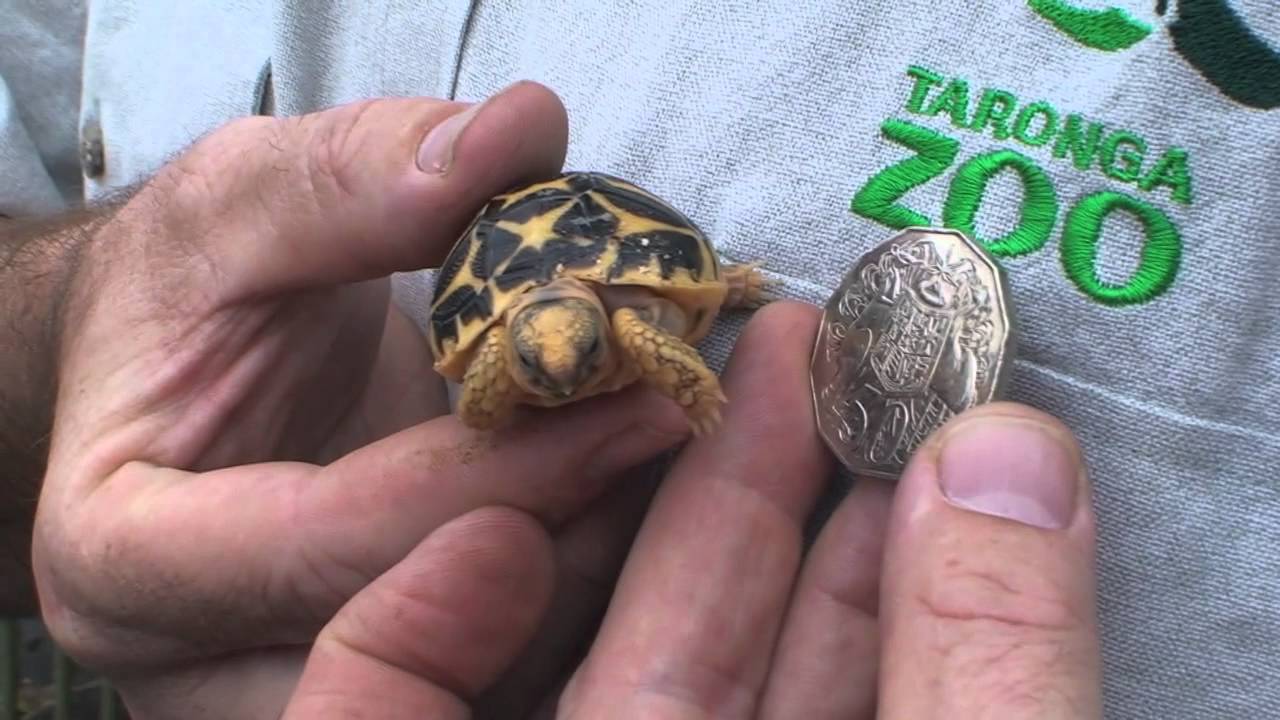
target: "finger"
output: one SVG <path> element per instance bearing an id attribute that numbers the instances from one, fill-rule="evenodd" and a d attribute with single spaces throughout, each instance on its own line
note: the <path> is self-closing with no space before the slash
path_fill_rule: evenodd
<path id="1" fill-rule="evenodd" d="M 133 206 L 150 214 L 162 206 L 171 229 L 194 244 L 193 253 L 212 262 L 199 272 L 219 277 L 227 300 L 302 287 L 319 287 L 381 277 L 438 263 L 472 217 L 494 195 L 519 183 L 551 176 L 561 168 L 567 145 L 567 117 L 561 101 L 544 86 L 526 82 L 516 84 L 477 105 L 426 98 L 388 98 L 361 101 L 294 118 L 243 118 L 207 136 L 159 173 Z"/>
<path id="2" fill-rule="evenodd" d="M 490 508 L 475 511 L 441 527 L 403 560 L 353 597 L 319 634 L 284 717 L 313 719 L 361 717 L 462 719 L 471 717 L 469 702 L 497 677 L 531 636 L 551 596 L 554 568 L 549 538 L 533 518 L 511 509 Z"/>
<path id="3" fill-rule="evenodd" d="M 215 717 L 242 720 L 280 720 L 290 695 L 296 687 L 310 649 L 308 644 L 265 647 L 250 652 L 208 657 L 196 663 L 173 664 L 124 675 L 117 674 L 107 678 L 120 696 L 133 718 L 172 718 L 175 708 L 186 708 L 192 710 L 186 717 Z"/>
<path id="4" fill-rule="evenodd" d="M 580 655 L 608 601 L 612 585 L 657 479 L 653 468 L 645 465 L 621 478 L 617 488 L 598 500 L 587 512 L 567 525 L 554 541 L 555 580 L 553 597 L 534 635 L 501 678 L 471 704 L 476 719 L 530 717 L 529 709 L 556 695 L 554 690 Z M 298 677 L 310 645 L 278 646 L 252 651 L 252 663 L 243 652 L 230 655 L 226 661 L 207 661 L 162 672 L 148 670 L 137 684 L 116 681 L 131 708 L 141 718 L 192 702 L 191 688 L 199 686 L 201 697 L 216 698 L 221 716 L 251 720 L 281 719 L 284 703 L 298 682 Z M 460 521 L 454 520 L 429 537 L 432 543 L 444 532 L 452 532 Z M 482 509 L 462 518 L 469 522 L 488 510 Z"/>
<path id="5" fill-rule="evenodd" d="M 45 581 L 53 587 L 47 609 L 72 653 L 88 666 L 108 659 L 121 670 L 133 659 L 178 659 L 195 653 L 307 641 L 356 590 L 398 561 L 429 533 L 455 517 L 484 506 L 503 505 L 529 512 L 554 527 L 597 498 L 620 473 L 656 456 L 686 437 L 688 424 L 677 405 L 649 390 L 637 386 L 620 397 L 600 397 L 551 412 L 497 434 L 475 432 L 450 415 L 415 426 L 355 451 L 325 468 L 299 463 L 264 463 L 195 474 L 136 462 L 123 466 L 85 497 L 63 509 L 65 535 L 82 539 L 75 547 L 37 541 L 40 551 L 53 557 L 40 565 L 66 569 Z M 149 631 L 122 652 L 110 630 L 145 627 Z M 234 626 L 208 627 L 190 620 L 195 615 L 236 617 Z M 157 576 L 170 581 L 157 588 Z"/>
<path id="6" fill-rule="evenodd" d="M 646 464 L 626 474 L 611 491 L 580 516 L 565 526 L 555 540 L 557 570 L 555 590 L 550 609 L 535 636 L 508 672 L 475 704 L 476 719 L 528 717 L 530 709 L 550 697 L 581 660 L 607 606 L 620 570 L 660 478 L 661 466 Z"/>
<path id="7" fill-rule="evenodd" d="M 805 562 L 790 604 L 761 704 L 760 717 L 765 720 L 801 718 L 808 720 L 850 720 L 874 718 L 879 649 L 878 602 L 884 534 L 892 501 L 892 486 L 877 479 L 859 480 L 822 529 Z"/>
<path id="8" fill-rule="evenodd" d="M 1081 452 L 1068 430 L 1050 416 L 1018 405 L 1001 403 L 971 411 L 942 429 L 915 456 L 900 481 L 888 535 L 881 602 L 883 646 L 879 717 L 923 719 L 948 717 L 1051 718 L 1100 718 L 1099 650 L 1094 603 L 1094 523 Z"/>
<path id="9" fill-rule="evenodd" d="M 804 521 L 832 467 L 813 424 L 808 381 L 808 357 L 817 325 L 817 309 L 803 304 L 775 303 L 762 309 L 745 328 L 725 375 L 726 394 L 730 396 L 723 427 L 713 435 L 695 440 L 683 452 L 656 497 L 621 576 L 615 596 L 590 655 L 564 695 L 560 713 L 565 717 L 747 717 L 753 714 L 801 553 Z"/>

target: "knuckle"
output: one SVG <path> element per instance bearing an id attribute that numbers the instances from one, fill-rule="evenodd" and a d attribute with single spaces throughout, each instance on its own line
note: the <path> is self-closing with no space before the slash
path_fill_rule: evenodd
<path id="1" fill-rule="evenodd" d="M 679 710 L 673 714 L 680 717 L 747 717 L 758 699 L 759 689 L 749 664 L 736 662 L 731 657 L 704 655 L 686 658 L 672 658 L 643 670 L 632 680 L 623 680 L 626 694 L 646 696 L 654 700 L 657 707 L 665 706 Z"/>
<path id="2" fill-rule="evenodd" d="M 121 647 L 127 647 L 127 643 L 114 640 L 101 624 L 92 619 L 84 617 L 65 607 L 49 611 L 50 602 L 44 602 L 45 614 L 43 623 L 49 638 L 59 650 L 85 669 L 101 672 L 109 671 L 121 665 Z"/>
<path id="3" fill-rule="evenodd" d="M 162 191 L 165 200 L 170 202 L 183 214 L 202 214 L 210 205 L 223 206 L 229 201 L 236 179 L 243 171 L 246 151 L 253 152 L 272 131 L 278 121 L 270 118 L 251 116 L 230 120 L 196 141 L 186 150 L 162 166 L 153 180 L 152 187 Z"/>
<path id="4" fill-rule="evenodd" d="M 988 707 L 997 707 L 1007 717 L 1080 717 L 1084 714 L 1071 713 L 1064 715 L 1061 711 L 1068 707 L 1083 710 L 1079 702 L 1064 686 L 1062 669 L 1075 664 L 1067 661 L 1068 655 L 1060 645 L 1042 644 L 1006 649 L 995 658 L 972 657 L 958 658 L 955 667 L 968 667 L 969 678 L 960 677 L 960 682 L 972 688 L 967 694 Z"/>
<path id="5" fill-rule="evenodd" d="M 1044 578 L 1012 566 L 996 571 L 953 560 L 947 563 L 949 572 L 943 573 L 919 594 L 918 599 L 925 613 L 936 621 L 958 627 L 972 626 L 987 634 L 993 626 L 1018 635 L 1056 634 L 1072 632 L 1082 627 L 1083 619 L 1070 603 L 1065 589 Z"/>
<path id="6" fill-rule="evenodd" d="M 933 650 L 947 669 L 945 675 L 970 688 L 986 701 L 998 703 L 1001 708 L 1030 710 L 1062 706 L 1061 681 L 1065 674 L 1086 666 L 1089 646 L 1088 620 L 1072 599 L 1075 593 L 1031 566 L 1012 564 L 996 569 L 952 558 L 915 599 L 922 615 L 932 628 Z"/>
<path id="7" fill-rule="evenodd" d="M 327 621 L 362 588 L 373 582 L 376 573 L 355 563 L 338 553 L 328 551 L 318 546 L 299 545 L 290 562 L 282 564 L 279 573 L 265 584 L 266 589 L 261 607 L 285 609 L 293 618 L 274 618 L 277 622 L 297 621 L 301 618 L 309 627 L 317 629 Z"/>
<path id="8" fill-rule="evenodd" d="M 160 167 L 142 198 L 145 202 L 145 212 L 150 217 L 159 217 L 163 219 L 162 227 L 168 230 L 182 230 L 178 237 L 189 236 L 193 230 L 206 227 L 212 223 L 211 216 L 217 214 L 211 206 L 216 203 L 220 204 L 222 173 L 207 157 L 190 152 Z"/>
<path id="9" fill-rule="evenodd" d="M 246 177 L 252 174 L 255 163 L 246 163 L 245 158 L 258 152 L 279 121 L 269 118 L 253 116 L 233 119 L 194 141 L 191 145 L 159 167 L 130 203 L 131 226 L 148 237 L 157 236 L 162 243 L 185 256 L 199 244 L 200 239 L 216 232 L 240 203 L 240 196 L 253 189 L 244 187 Z"/>
<path id="10" fill-rule="evenodd" d="M 343 108 L 324 121 L 314 120 L 308 157 L 307 179 L 318 203 L 341 203 L 358 195 L 355 180 L 363 153 L 366 135 L 363 131 L 366 119 L 378 105 L 376 100 L 364 100 Z"/>
<path id="11" fill-rule="evenodd" d="M 38 543 L 34 559 L 40 589 L 42 621 L 51 639 L 59 649 L 87 668 L 101 670 L 119 665 L 126 644 L 113 637 L 112 624 L 104 619 L 112 613 L 112 607 L 103 607 L 102 598 L 115 598 L 116 612 L 122 609 L 123 597 L 111 592 L 102 592 L 104 580 L 102 568 L 111 567 L 113 553 L 110 545 L 68 523 L 55 541 Z"/>
<path id="12" fill-rule="evenodd" d="M 219 242 L 238 233 L 237 220 L 262 195 L 261 166 L 272 161 L 269 146 L 280 137 L 282 120 L 256 116 L 233 119 L 203 136 L 161 166 L 143 182 L 104 231 L 110 233 L 111 243 L 93 243 L 88 251 L 95 262 L 113 269 L 94 273 L 98 282 L 116 285 L 145 317 L 160 309 L 173 318 L 199 312 L 215 302 L 216 288 L 220 286 Z M 191 282 L 192 277 L 203 277 L 206 282 Z"/>
<path id="13" fill-rule="evenodd" d="M 83 666 L 97 669 L 109 659 L 103 657 L 104 644 L 98 641 L 95 626 L 60 603 L 57 597 L 53 595 L 42 598 L 43 626 L 51 641 L 58 649 Z"/>
<path id="14" fill-rule="evenodd" d="M 942 673 L 951 687 L 950 695 L 989 708 L 998 708 L 1000 716 L 1019 717 L 1076 717 L 1084 715 L 1078 712 L 1063 714 L 1065 708 L 1083 709 L 1083 698 L 1074 695 L 1072 679 L 1080 675 L 1089 662 L 1073 644 L 1063 638 L 1042 637 L 1035 639 L 1012 640 L 997 638 L 971 642 L 958 646 L 947 647 L 942 659 Z"/>
<path id="15" fill-rule="evenodd" d="M 1056 715 L 1079 699 L 1070 696 L 1065 681 L 1089 665 L 1087 622 L 1068 599 L 1070 593 L 1031 573 L 967 568 L 960 570 L 952 568 L 918 596 L 918 603 L 932 629 L 933 652 L 943 668 L 941 674 L 957 697 L 973 698 L 1014 717 Z"/>

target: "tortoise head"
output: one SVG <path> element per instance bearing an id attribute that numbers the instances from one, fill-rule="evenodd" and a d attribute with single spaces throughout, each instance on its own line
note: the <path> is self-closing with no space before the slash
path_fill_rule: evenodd
<path id="1" fill-rule="evenodd" d="M 516 312 L 510 322 L 509 329 L 512 353 L 511 374 L 518 384 L 530 392 L 554 400 L 567 400 L 606 369 L 610 351 L 607 320 L 600 304 L 575 296 L 561 296 L 533 301 Z"/>

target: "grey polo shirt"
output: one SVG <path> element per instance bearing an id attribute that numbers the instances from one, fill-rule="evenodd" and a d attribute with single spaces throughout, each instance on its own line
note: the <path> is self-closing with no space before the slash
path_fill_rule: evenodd
<path id="1" fill-rule="evenodd" d="M 615 172 L 659 192 L 692 216 L 733 259 L 764 260 L 793 297 L 820 302 L 860 253 L 906 224 L 942 224 L 970 231 L 1004 259 L 1023 328 L 1012 396 L 1064 418 L 1085 443 L 1097 487 L 1106 702 L 1109 716 L 1129 718 L 1250 718 L 1276 714 L 1280 704 L 1280 240 L 1273 215 L 1280 204 L 1280 4 L 1270 0 L 1005 0 L 1001 2 L 780 0 L 722 3 L 682 0 L 469 2 L 465 0 L 340 2 L 91 2 L 82 66 L 73 3 L 16 2 L 15 22 L 0 29 L 0 213 L 46 213 L 80 197 L 93 198 L 146 175 L 201 134 L 236 116 L 261 110 L 290 115 L 368 96 L 420 94 L 477 100 L 519 78 L 534 78 L 561 93 L 571 116 L 569 166 Z M 398 300 L 421 318 L 431 273 L 398 277 Z M 739 323 L 724 320 L 704 348 L 721 364 Z"/>

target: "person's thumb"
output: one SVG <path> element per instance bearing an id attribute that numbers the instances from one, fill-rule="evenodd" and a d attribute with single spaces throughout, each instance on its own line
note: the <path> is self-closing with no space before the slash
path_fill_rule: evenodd
<path id="1" fill-rule="evenodd" d="M 1096 624 L 1094 562 L 1095 527 L 1082 453 L 1068 429 L 1052 417 L 1019 405 L 1001 402 L 969 411 L 943 428 L 918 451 L 902 476 L 890 522 L 881 590 L 882 658 L 878 717 L 923 719 L 948 717 L 1051 718 L 1100 718 L 1100 651 Z"/>
<path id="2" fill-rule="evenodd" d="M 477 105 L 426 98 L 390 98 L 365 100 L 298 117 L 280 118 L 252 117 L 236 120 L 211 133 L 158 173 L 142 192 L 156 201 L 136 204 L 148 210 L 163 206 L 165 235 L 176 235 L 212 266 L 201 271 L 220 280 L 216 291 L 222 300 L 365 280 L 438 264 L 475 214 L 492 196 L 524 182 L 548 178 L 560 171 L 567 145 L 567 120 L 563 105 L 547 87 L 522 81 Z"/>

